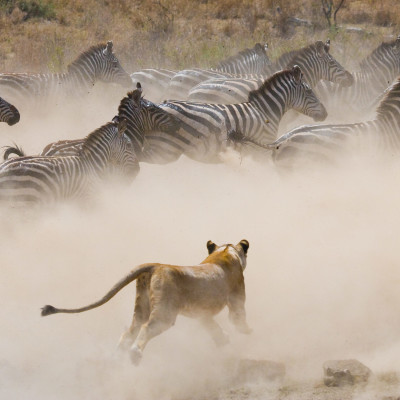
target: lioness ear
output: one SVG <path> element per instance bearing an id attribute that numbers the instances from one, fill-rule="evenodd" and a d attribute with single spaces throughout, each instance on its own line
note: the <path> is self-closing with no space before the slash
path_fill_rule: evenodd
<path id="1" fill-rule="evenodd" d="M 216 247 L 217 247 L 215 243 L 213 243 L 210 239 L 207 243 L 207 247 L 209 254 L 213 253 L 215 251 Z"/>
<path id="2" fill-rule="evenodd" d="M 243 249 L 243 250 L 246 255 L 249 247 L 249 242 L 246 240 L 244 239 L 240 241 L 239 244 Z"/>

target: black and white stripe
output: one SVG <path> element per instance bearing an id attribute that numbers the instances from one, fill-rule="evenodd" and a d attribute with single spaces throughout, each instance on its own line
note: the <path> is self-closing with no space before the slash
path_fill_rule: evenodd
<path id="1" fill-rule="evenodd" d="M 11 126 L 19 122 L 20 118 L 20 114 L 16 107 L 9 103 L 7 101 L 0 97 L 0 122 L 4 122 Z"/>
<path id="2" fill-rule="evenodd" d="M 125 127 L 125 121 L 121 121 L 119 124 L 112 122 L 105 125 L 88 135 L 80 151 L 76 155 L 52 157 L 41 156 L 25 157 L 9 160 L 0 165 L 0 201 L 20 205 L 55 202 L 61 200 L 83 198 L 90 196 L 98 185 L 109 179 L 117 179 L 125 184 L 133 180 L 138 170 L 138 161 L 134 155 L 132 143 L 124 133 Z"/>
<path id="3" fill-rule="evenodd" d="M 76 60 L 69 64 L 65 73 L 46 74 L 20 73 L 0 73 L 0 91 L 5 94 L 15 104 L 21 104 L 37 102 L 39 98 L 47 99 L 56 96 L 66 96 L 77 97 L 87 93 L 97 81 L 117 83 L 128 88 L 132 86 L 132 81 L 128 73 L 125 72 L 112 50 L 113 45 L 110 41 L 105 44 L 97 45 L 82 53 Z"/>
<path id="4" fill-rule="evenodd" d="M 157 163 L 164 163 L 176 160 L 183 153 L 193 159 L 204 162 L 220 162 L 219 153 L 225 150 L 227 145 L 227 133 L 232 130 L 238 130 L 248 137 L 253 138 L 259 142 L 267 143 L 275 140 L 280 120 L 288 109 L 293 108 L 319 121 L 326 119 L 326 111 L 311 89 L 303 80 L 300 68 L 296 66 L 291 69 L 278 72 L 271 77 L 256 91 L 250 93 L 248 102 L 239 104 L 229 105 L 208 104 L 174 101 L 165 103 L 160 106 L 181 120 L 182 127 L 176 135 L 161 133 L 147 135 L 141 161 Z"/>
<path id="5" fill-rule="evenodd" d="M 382 93 L 400 74 L 400 35 L 394 40 L 380 45 L 360 63 L 360 70 L 353 73 L 354 79 L 354 84 L 350 87 L 341 87 L 329 82 L 320 82 L 316 88 L 316 92 L 319 98 L 326 103 L 328 109 L 333 111 L 338 115 L 349 115 L 371 113 L 379 103 Z"/>
<path id="6" fill-rule="evenodd" d="M 137 83 L 138 89 L 128 93 L 121 101 L 118 110 L 118 114 L 113 121 L 126 120 L 126 128 L 125 133 L 131 141 L 135 155 L 139 155 L 142 151 L 144 140 L 146 134 L 156 130 L 173 134 L 180 128 L 180 121 L 174 116 L 162 109 L 158 106 L 142 97 L 142 93 L 141 85 Z M 51 143 L 44 148 L 40 154 L 42 156 L 65 156 L 76 155 L 81 149 L 86 139 L 79 139 L 75 140 L 63 140 Z M 11 153 L 20 156 L 25 156 L 19 147 L 8 147 L 4 154 L 5 161 Z"/>
<path id="7" fill-rule="evenodd" d="M 350 124 L 310 125 L 297 128 L 284 135 L 269 146 L 274 149 L 274 158 L 279 164 L 290 165 L 295 159 L 332 161 L 343 151 L 349 149 L 353 151 L 360 148 L 373 148 L 376 155 L 383 151 L 387 154 L 400 153 L 400 77 L 396 82 L 389 88 L 376 111 L 376 118 L 365 122 Z"/>
<path id="8" fill-rule="evenodd" d="M 281 63 L 291 58 L 285 68 L 290 68 L 297 64 L 303 72 L 305 81 L 313 88 L 321 79 L 337 83 L 341 86 L 350 86 L 353 82 L 353 78 L 351 74 L 341 66 L 339 62 L 329 53 L 330 47 L 330 42 L 328 39 L 325 43 L 318 41 L 311 45 L 296 51 L 289 52 L 280 58 L 274 65 L 275 70 L 281 69 Z M 250 91 L 255 90 L 261 86 L 267 76 L 256 76 L 248 78 L 242 76 L 234 78 L 214 79 L 206 81 L 196 86 L 190 91 L 188 99 L 194 101 L 213 103 L 230 104 L 247 101 Z"/>
<path id="9" fill-rule="evenodd" d="M 245 77 L 250 77 L 257 74 L 265 78 L 272 74 L 271 63 L 266 52 L 268 44 L 262 45 L 258 42 L 253 48 L 240 51 L 239 53 L 224 60 L 219 63 L 216 68 L 210 69 L 204 69 L 196 68 L 179 71 L 170 81 L 167 91 L 167 95 L 169 99 L 187 100 L 190 91 L 193 87 L 206 80 L 231 77 L 235 77 L 239 74 Z"/>

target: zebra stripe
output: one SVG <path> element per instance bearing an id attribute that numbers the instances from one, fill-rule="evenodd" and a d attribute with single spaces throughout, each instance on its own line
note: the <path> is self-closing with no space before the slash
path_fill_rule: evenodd
<path id="1" fill-rule="evenodd" d="M 145 134 L 157 130 L 173 134 L 180 128 L 180 121 L 175 117 L 158 106 L 142 97 L 142 89 L 139 82 L 136 90 L 129 92 L 121 101 L 118 110 L 118 114 L 113 121 L 126 120 L 126 128 L 125 133 L 131 141 L 133 146 L 133 150 L 136 156 L 141 153 L 143 146 Z M 42 156 L 65 156 L 76 155 L 81 149 L 86 139 L 78 139 L 76 140 L 63 140 L 51 143 L 44 148 L 40 154 Z M 6 160 L 10 154 L 15 154 L 19 156 L 24 156 L 23 151 L 17 147 L 8 147 L 4 154 L 4 160 Z"/>
<path id="2" fill-rule="evenodd" d="M 46 98 L 59 95 L 77 97 L 87 93 L 97 81 L 117 83 L 125 87 L 132 87 L 132 81 L 129 75 L 124 71 L 117 58 L 112 51 L 113 44 L 110 40 L 106 45 L 102 44 L 95 46 L 84 52 L 74 61 L 68 66 L 66 73 L 47 74 L 17 73 L 4 73 L 0 74 L 0 88 L 3 93 L 7 93 L 7 97 L 17 104 L 28 102 L 37 101 L 38 97 Z"/>
<path id="3" fill-rule="evenodd" d="M 132 181 L 138 172 L 138 162 L 133 152 L 133 145 L 124 133 L 125 127 L 123 121 L 119 125 L 113 122 L 105 125 L 88 135 L 79 153 L 71 156 L 47 157 L 40 156 L 24 157 L 7 161 L 0 165 L 0 201 L 5 201 L 21 205 L 55 202 L 61 200 L 82 198 L 92 194 L 97 185 L 111 178 L 117 178 L 124 183 Z"/>
<path id="4" fill-rule="evenodd" d="M 15 124 L 19 122 L 20 118 L 20 116 L 19 112 L 16 107 L 9 103 L 7 101 L 0 97 L 0 122 L 5 122 L 10 126 Z"/>
<path id="5" fill-rule="evenodd" d="M 299 50 L 287 53 L 292 57 L 286 68 L 290 68 L 294 65 L 299 65 L 304 74 L 305 81 L 313 88 L 317 82 L 323 79 L 338 83 L 339 85 L 347 87 L 353 83 L 353 78 L 351 74 L 343 68 L 337 60 L 329 53 L 330 47 L 330 42 L 328 39 L 325 43 L 318 41 L 313 44 Z M 265 76 L 255 76 L 249 79 L 242 77 L 209 80 L 198 85 L 190 91 L 188 99 L 191 101 L 214 103 L 230 104 L 247 101 L 249 93 L 259 87 L 266 78 Z M 279 70 L 280 62 L 288 57 L 284 55 L 275 63 L 275 68 Z"/>
<path id="6" fill-rule="evenodd" d="M 131 74 L 130 76 L 134 84 L 140 83 L 149 91 L 145 93 L 146 97 L 150 99 L 155 102 L 159 102 L 163 100 L 168 87 L 170 83 L 170 81 L 177 72 L 178 71 L 174 71 L 166 69 L 143 69 Z"/>
<path id="7" fill-rule="evenodd" d="M 300 159 L 313 159 L 317 158 L 329 161 L 345 149 L 352 148 L 350 144 L 355 144 L 358 149 L 362 145 L 368 147 L 374 146 L 375 153 L 382 152 L 400 152 L 400 77 L 389 89 L 380 104 L 376 110 L 376 118 L 370 121 L 351 124 L 319 125 L 302 126 L 291 131 L 281 137 L 269 146 L 274 149 L 274 159 L 279 163 L 286 163 L 290 164 L 296 157 Z"/>
<path id="8" fill-rule="evenodd" d="M 166 102 L 160 106 L 181 120 L 182 127 L 177 134 L 154 133 L 146 136 L 145 146 L 140 161 L 159 163 L 166 163 L 176 160 L 183 153 L 193 159 L 204 162 L 219 162 L 219 153 L 226 149 L 227 131 L 238 130 L 242 132 L 248 137 L 253 138 L 259 142 L 270 142 L 275 139 L 279 123 L 283 115 L 288 109 L 293 108 L 311 117 L 315 120 L 321 121 L 326 118 L 326 111 L 311 89 L 303 80 L 301 70 L 297 65 L 290 70 L 280 71 L 271 77 L 256 91 L 250 93 L 248 102 L 234 105 L 208 104 L 184 102 Z"/>
<path id="9" fill-rule="evenodd" d="M 188 69 L 180 71 L 171 79 L 167 92 L 169 98 L 176 99 L 186 100 L 192 88 L 205 80 L 223 78 L 236 77 L 237 74 L 244 75 L 249 77 L 253 75 L 258 74 L 264 78 L 263 80 L 272 73 L 271 64 L 266 52 L 268 46 L 257 43 L 253 48 L 240 51 L 239 53 L 220 62 L 215 69 Z"/>
<path id="10" fill-rule="evenodd" d="M 400 74 L 400 35 L 394 40 L 380 45 L 360 63 L 360 71 L 353 73 L 354 79 L 354 84 L 350 87 L 340 87 L 329 82 L 320 82 L 316 88 L 316 93 L 326 104 L 328 108 L 337 111 L 337 115 L 341 111 L 346 111 L 345 115 L 354 114 L 354 112 L 362 114 L 373 111 L 379 103 L 381 94 Z"/>

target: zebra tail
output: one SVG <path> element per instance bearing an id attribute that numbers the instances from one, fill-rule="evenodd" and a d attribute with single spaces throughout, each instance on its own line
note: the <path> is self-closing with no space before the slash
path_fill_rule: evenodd
<path id="1" fill-rule="evenodd" d="M 56 308 L 50 305 L 47 305 L 41 308 L 41 315 L 45 316 L 57 313 L 78 313 L 90 310 L 98 307 L 106 303 L 113 297 L 122 289 L 130 283 L 136 279 L 143 273 L 152 272 L 156 266 L 155 264 L 142 264 L 134 269 L 127 275 L 114 285 L 111 290 L 107 293 L 99 300 L 87 306 L 75 309 L 66 309 Z"/>
<path id="2" fill-rule="evenodd" d="M 5 146 L 6 149 L 3 156 L 3 160 L 6 161 L 7 161 L 10 155 L 13 154 L 14 154 L 20 157 L 24 157 L 25 155 L 24 151 L 19 146 L 15 145 L 15 147 L 11 146 Z"/>

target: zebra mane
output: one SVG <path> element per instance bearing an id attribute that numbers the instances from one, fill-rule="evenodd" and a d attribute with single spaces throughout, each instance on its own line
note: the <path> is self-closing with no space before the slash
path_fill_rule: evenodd
<path id="1" fill-rule="evenodd" d="M 284 70 L 278 71 L 265 80 L 263 83 L 259 88 L 249 92 L 248 101 L 250 101 L 256 96 L 260 93 L 264 91 L 274 84 L 277 81 L 285 77 L 289 77 L 292 78 L 292 69 L 286 69 Z"/>
<path id="2" fill-rule="evenodd" d="M 84 153 L 87 149 L 91 147 L 99 141 L 105 134 L 105 133 L 109 131 L 108 127 L 109 128 L 118 126 L 118 121 L 112 121 L 114 122 L 109 122 L 103 125 L 92 132 L 85 138 L 80 154 Z"/>
<path id="3" fill-rule="evenodd" d="M 82 62 L 82 60 L 86 59 L 87 57 L 104 50 L 107 46 L 107 44 L 106 43 L 102 43 L 90 47 L 90 48 L 80 54 L 75 60 L 70 63 L 67 67 L 68 71 L 71 67 L 78 65 Z"/>
<path id="4" fill-rule="evenodd" d="M 316 42 L 297 50 L 294 50 L 284 54 L 278 59 L 277 63 L 287 61 L 283 66 L 283 68 L 287 68 L 292 66 L 292 64 L 296 64 L 296 60 L 299 56 L 303 56 L 306 53 L 311 52 L 318 51 L 317 45 L 324 46 L 325 46 L 325 43 L 321 41 L 316 41 Z"/>
<path id="5" fill-rule="evenodd" d="M 380 119 L 386 117 L 388 114 L 388 112 L 393 112 L 394 109 L 397 115 L 400 102 L 400 76 L 385 92 L 384 96 L 376 110 L 377 118 Z M 393 108 L 393 104 L 397 104 L 397 108 Z"/>
<path id="6" fill-rule="evenodd" d="M 370 65 L 371 65 L 371 59 L 375 59 L 376 57 L 380 57 L 380 53 L 384 53 L 389 50 L 390 51 L 392 51 L 397 48 L 397 52 L 400 52 L 400 36 L 397 37 L 397 38 L 389 42 L 383 42 L 367 56 L 360 62 L 360 68 L 363 70 L 369 70 L 371 69 Z"/>
<path id="7" fill-rule="evenodd" d="M 236 62 L 239 59 L 241 59 L 245 57 L 250 54 L 256 53 L 257 55 L 266 57 L 268 60 L 268 57 L 265 48 L 262 44 L 258 43 L 256 43 L 254 47 L 249 49 L 249 48 L 242 50 L 238 53 L 223 60 L 219 62 L 217 66 L 215 68 L 217 69 L 229 64 Z"/>

